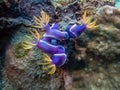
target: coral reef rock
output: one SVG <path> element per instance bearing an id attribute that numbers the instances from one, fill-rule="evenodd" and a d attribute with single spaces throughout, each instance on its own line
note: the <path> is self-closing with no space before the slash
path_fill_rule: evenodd
<path id="1" fill-rule="evenodd" d="M 24 39 L 26 35 L 29 35 L 29 27 L 21 25 L 16 31 L 11 38 L 10 43 L 7 48 L 6 50 L 5 61 L 3 72 L 3 90 L 119 90 L 120 88 L 120 56 L 119 58 L 120 52 L 120 10 L 114 7 L 109 6 L 105 6 L 101 8 L 97 8 L 97 12 L 94 18 L 97 18 L 97 22 L 99 25 L 99 27 L 92 31 L 91 30 L 87 30 L 77 39 L 77 43 L 80 47 L 84 48 L 85 52 L 84 58 L 85 66 L 81 68 L 78 67 L 82 67 L 75 64 L 80 63 L 82 62 L 79 59 L 77 63 L 72 63 L 65 67 L 67 67 L 68 68 L 63 68 L 62 75 L 58 75 L 57 71 L 54 75 L 48 75 L 42 70 L 40 65 L 39 64 L 40 61 L 43 53 L 39 50 L 35 48 L 32 49 L 27 51 L 23 50 L 20 44 Z M 73 59 L 73 61 L 76 61 L 75 56 L 71 55 L 72 56 L 73 56 L 71 59 L 68 57 L 69 60 Z M 69 70 L 70 67 L 74 67 L 78 66 L 74 69 Z M 75 52 L 73 48 L 73 53 Z M 63 25 L 61 24 L 61 26 L 65 26 Z"/>

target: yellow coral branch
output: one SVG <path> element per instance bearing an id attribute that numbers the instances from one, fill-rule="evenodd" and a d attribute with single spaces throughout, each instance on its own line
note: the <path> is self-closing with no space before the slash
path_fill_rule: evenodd
<path id="1" fill-rule="evenodd" d="M 47 61 L 51 61 L 51 58 L 46 54 L 44 54 L 43 57 L 44 60 Z"/>
<path id="2" fill-rule="evenodd" d="M 31 33 L 33 37 L 37 39 L 37 38 L 33 31 L 30 31 L 30 33 Z"/>
<path id="3" fill-rule="evenodd" d="M 30 49 L 34 46 L 35 46 L 37 45 L 32 43 L 32 42 L 25 41 L 24 40 L 22 45 L 24 49 Z M 35 32 L 31 31 L 30 32 L 33 36 L 35 38 L 39 41 L 41 37 L 37 30 L 35 30 L 33 31 Z M 30 36 L 26 36 L 27 38 L 32 39 Z"/>
<path id="4" fill-rule="evenodd" d="M 84 12 L 83 19 L 84 23 L 86 23 L 86 9 Z"/>
<path id="5" fill-rule="evenodd" d="M 31 27 L 39 28 L 43 28 L 45 24 L 48 24 L 50 20 L 50 18 L 48 14 L 46 12 L 42 11 L 41 12 L 41 16 L 38 17 L 38 18 L 34 16 L 34 21 L 37 25 L 38 26 L 33 26 Z"/>
<path id="6" fill-rule="evenodd" d="M 40 36 L 40 35 L 37 30 L 34 30 L 34 32 L 32 31 L 29 32 L 34 36 L 34 38 L 36 38 L 39 42 L 40 38 L 43 36 Z M 36 32 L 34 33 L 34 32 Z"/>
<path id="7" fill-rule="evenodd" d="M 48 74 L 54 74 L 56 70 L 56 66 L 55 65 L 51 65 L 52 67 L 52 68 Z"/>
<path id="8" fill-rule="evenodd" d="M 53 64 L 50 65 L 45 67 L 44 66 L 43 70 L 47 70 L 49 69 L 51 70 L 47 73 L 49 74 L 54 74 L 56 70 L 56 66 Z"/>
<path id="9" fill-rule="evenodd" d="M 37 45 L 30 42 L 25 41 L 25 43 L 24 41 L 22 45 L 24 49 L 30 49 L 34 46 Z"/>
<path id="10" fill-rule="evenodd" d="M 36 36 L 38 40 L 39 41 L 41 37 L 37 30 L 35 30 Z"/>
<path id="11" fill-rule="evenodd" d="M 50 74 L 54 74 L 56 70 L 56 68 L 55 64 L 53 64 L 51 59 L 48 55 L 44 53 L 43 56 L 43 58 L 44 62 L 40 62 L 39 65 L 43 65 L 43 67 L 44 65 L 43 70 L 51 70 L 47 73 Z"/>
<path id="12" fill-rule="evenodd" d="M 46 65 L 51 64 L 51 61 L 47 61 L 49 62 L 40 62 L 39 65 Z"/>
<path id="13" fill-rule="evenodd" d="M 83 20 L 84 24 L 88 25 L 87 26 L 87 28 L 92 29 L 98 27 L 98 25 L 96 25 L 97 20 L 92 21 L 92 16 L 90 16 L 87 20 L 86 17 L 87 17 L 86 14 L 87 14 L 86 10 L 84 11 Z"/>

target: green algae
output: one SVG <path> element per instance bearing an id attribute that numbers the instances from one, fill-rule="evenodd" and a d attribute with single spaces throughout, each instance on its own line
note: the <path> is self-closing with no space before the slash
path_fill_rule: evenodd
<path id="1" fill-rule="evenodd" d="M 41 60 L 42 58 L 42 54 L 41 50 L 37 48 L 33 48 L 33 56 L 34 58 L 32 59 L 37 60 Z"/>
<path id="2" fill-rule="evenodd" d="M 27 50 L 23 49 L 22 44 L 23 43 L 18 43 L 15 48 L 15 55 L 17 58 L 21 58 L 25 56 L 25 54 L 26 56 L 29 50 Z"/>
<path id="3" fill-rule="evenodd" d="M 29 33 L 30 27 L 25 27 L 24 25 L 20 25 L 22 26 L 16 28 L 16 32 L 14 33 L 13 34 L 13 35 L 10 41 L 13 45 L 16 45 L 26 39 L 26 35 L 31 35 Z"/>
<path id="4" fill-rule="evenodd" d="M 11 44 L 15 46 L 15 56 L 16 56 L 16 58 L 21 58 L 28 54 L 29 50 L 26 50 L 23 48 L 22 43 L 23 43 L 23 41 L 24 41 L 29 39 L 26 38 L 27 35 L 31 35 L 29 33 L 30 28 L 29 27 L 25 27 L 25 26 L 20 26 L 21 27 L 15 28 L 19 30 L 16 31 L 16 33 L 13 33 L 13 35 L 12 38 L 10 39 Z M 18 28 L 19 28 L 19 29 Z"/>

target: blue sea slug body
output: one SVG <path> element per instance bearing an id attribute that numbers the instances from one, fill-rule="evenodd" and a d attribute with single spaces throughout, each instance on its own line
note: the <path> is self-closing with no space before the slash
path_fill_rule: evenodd
<path id="1" fill-rule="evenodd" d="M 87 29 L 85 28 L 93 28 L 97 27 L 96 25 L 96 21 L 91 22 L 92 18 L 90 18 L 86 20 L 86 10 L 83 17 L 84 24 L 80 25 L 78 24 L 68 25 L 68 26 L 64 32 L 59 30 L 59 25 L 58 23 L 52 24 L 52 26 L 49 25 L 49 19 L 50 19 L 48 15 L 44 12 L 42 10 L 41 15 L 41 17 L 37 18 L 38 17 L 34 17 L 35 19 L 35 24 L 36 22 L 37 26 L 32 26 L 36 28 L 40 28 L 45 27 L 43 28 L 47 31 L 43 34 L 42 39 L 40 39 L 41 37 L 37 30 L 33 31 L 36 33 L 31 32 L 34 37 L 36 38 L 36 42 L 34 43 L 29 42 L 25 41 L 23 45 L 24 49 L 29 49 L 33 47 L 34 46 L 35 46 L 41 50 L 42 51 L 46 53 L 44 57 L 44 62 L 42 62 L 39 64 L 46 65 L 43 69 L 46 70 L 51 69 L 48 73 L 48 74 L 52 74 L 55 73 L 56 69 L 56 67 L 60 67 L 64 65 L 66 63 L 67 57 L 64 46 L 62 45 L 60 45 L 56 42 L 59 41 L 68 39 L 73 38 L 73 39 L 79 37 L 82 32 L 85 32 L 83 31 Z M 49 54 L 50 56 L 46 55 Z"/>
<path id="2" fill-rule="evenodd" d="M 46 31 L 46 33 L 42 36 L 45 38 L 57 39 L 58 40 L 68 39 L 69 37 L 67 32 L 63 32 L 59 30 L 59 24 L 54 24 L 50 27 L 48 24 L 47 29 L 45 27 Z"/>
<path id="3" fill-rule="evenodd" d="M 69 38 L 75 38 L 79 37 L 82 32 L 87 28 L 85 24 L 81 25 L 73 24 L 75 25 L 71 25 L 67 27 L 66 31 L 69 35 Z"/>

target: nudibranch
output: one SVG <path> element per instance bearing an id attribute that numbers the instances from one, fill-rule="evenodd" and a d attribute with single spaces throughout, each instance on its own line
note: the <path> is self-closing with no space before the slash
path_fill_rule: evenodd
<path id="1" fill-rule="evenodd" d="M 34 20 L 37 25 L 32 27 L 37 28 L 44 28 L 46 30 L 44 34 L 42 35 L 44 36 L 40 36 L 40 35 L 36 29 L 33 33 L 32 31 L 31 34 L 35 37 L 36 41 L 34 43 L 25 41 L 23 45 L 24 49 L 30 49 L 35 46 L 41 50 L 42 51 L 46 53 L 44 56 L 44 62 L 39 63 L 43 65 L 46 66 L 42 69 L 47 70 L 51 69 L 50 70 L 48 73 L 48 74 L 52 74 L 55 73 L 56 69 L 56 67 L 60 67 L 64 65 L 66 63 L 67 57 L 64 46 L 58 44 L 57 41 L 66 40 L 66 39 L 75 38 L 79 37 L 82 32 L 87 28 L 93 28 L 97 27 L 96 25 L 96 21 L 91 22 L 92 18 L 91 16 L 87 21 L 86 18 L 86 10 L 84 13 L 83 18 L 84 24 L 80 25 L 79 24 L 69 25 L 68 26 L 64 32 L 59 30 L 59 25 L 58 23 L 52 24 L 50 27 L 49 22 L 50 18 L 46 13 L 42 11 L 41 13 L 41 17 L 34 17 L 35 20 Z"/>

